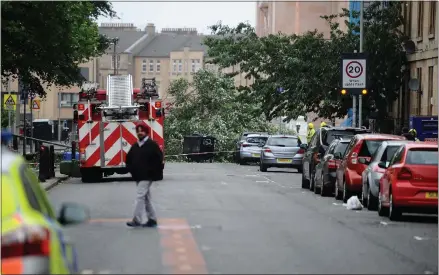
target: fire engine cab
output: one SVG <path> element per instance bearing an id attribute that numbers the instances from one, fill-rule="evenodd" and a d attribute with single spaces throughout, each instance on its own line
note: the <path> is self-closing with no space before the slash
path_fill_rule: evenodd
<path id="1" fill-rule="evenodd" d="M 164 119 L 164 109 L 156 88 L 155 79 L 142 78 L 142 87 L 133 89 L 132 75 L 110 75 L 107 79 L 107 90 L 92 88 L 80 91 L 77 107 L 78 115 L 77 124 L 79 144 L 79 157 L 81 177 L 83 182 L 96 182 L 101 180 L 103 176 L 108 176 L 115 173 L 124 174 L 128 172 L 125 163 L 126 156 L 131 147 L 137 140 L 135 127 L 140 124 L 145 125 L 149 131 L 149 137 L 158 143 L 164 154 L 164 137 L 163 133 Z"/>

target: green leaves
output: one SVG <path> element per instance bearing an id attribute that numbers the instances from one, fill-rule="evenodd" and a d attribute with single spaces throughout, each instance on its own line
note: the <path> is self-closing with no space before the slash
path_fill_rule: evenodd
<path id="1" fill-rule="evenodd" d="M 254 30 L 250 25 L 243 23 L 234 28 L 218 24 L 211 27 L 213 36 L 206 38 L 204 42 L 208 47 L 208 54 L 212 59 L 212 63 L 218 64 L 222 68 L 239 65 L 240 71 L 256 79 L 251 87 L 239 88 L 244 94 L 241 98 L 250 98 L 262 104 L 259 114 L 263 114 L 269 119 L 280 116 L 287 116 L 288 120 L 312 111 L 322 117 L 331 119 L 344 116 L 351 103 L 349 96 L 340 96 L 341 85 L 340 80 L 341 65 L 340 60 L 341 54 L 359 50 L 359 36 L 353 33 L 359 31 L 359 26 L 348 22 L 349 10 L 344 10 L 339 14 L 325 16 L 320 20 L 326 20 L 330 27 L 330 39 L 325 39 L 322 34 L 316 30 L 307 32 L 301 35 L 290 35 L 280 34 L 257 37 Z M 380 9 L 380 2 L 371 4 L 364 14 L 364 50 L 369 53 L 368 68 L 368 81 L 371 85 L 369 93 L 365 98 L 366 102 L 373 100 L 381 103 L 381 115 L 385 115 L 387 105 L 391 104 L 397 97 L 403 74 L 401 68 L 407 61 L 401 45 L 406 39 L 399 29 L 402 24 L 401 2 L 392 2 L 387 9 Z M 346 18 L 347 32 L 343 32 L 336 21 L 338 17 Z M 275 92 L 280 86 L 287 92 L 280 94 Z M 360 13 L 354 12 L 353 17 Z"/>
<path id="2" fill-rule="evenodd" d="M 98 33 L 98 27 L 94 19 L 101 15 L 108 16 L 116 16 L 110 3 L 105 1 L 31 2 L 2 1 L 2 77 L 15 77 L 19 75 L 24 85 L 41 96 L 45 96 L 43 84 L 49 85 L 70 86 L 82 83 L 84 79 L 80 75 L 79 64 L 88 61 L 91 57 L 99 56 L 109 47 L 109 41 Z"/>
<path id="3" fill-rule="evenodd" d="M 235 87 L 232 79 L 221 74 L 217 74 L 213 72 L 205 70 L 201 70 L 194 74 L 192 84 L 182 78 L 172 82 L 168 90 L 169 95 L 173 98 L 174 102 L 170 113 L 166 116 L 165 129 L 166 155 L 179 154 L 182 152 L 182 148 L 181 141 L 185 135 L 196 133 L 211 135 L 217 138 L 216 151 L 225 151 L 234 150 L 235 139 L 243 132 L 247 130 L 262 131 L 268 131 L 272 130 L 267 122 L 262 116 L 253 114 L 261 107 L 251 101 L 246 101 L 240 98 L 240 93 Z M 220 156 L 218 160 L 227 159 L 232 155 L 228 153 Z"/>

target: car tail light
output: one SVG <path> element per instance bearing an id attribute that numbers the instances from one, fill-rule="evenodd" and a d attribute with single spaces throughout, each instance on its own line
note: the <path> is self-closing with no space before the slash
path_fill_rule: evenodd
<path id="1" fill-rule="evenodd" d="M 336 169 L 337 167 L 336 168 L 336 164 L 335 160 L 328 160 L 328 168 L 331 169 Z"/>
<path id="2" fill-rule="evenodd" d="M 1 236 L 1 258 L 4 259 L 16 257 L 31 256 L 48 256 L 50 251 L 50 232 L 48 229 L 38 226 L 24 226 L 14 231 Z"/>
<path id="3" fill-rule="evenodd" d="M 305 152 L 306 151 L 302 148 L 300 148 L 297 153 L 298 154 L 304 154 Z"/>
<path id="4" fill-rule="evenodd" d="M 405 180 L 411 179 L 412 178 L 412 174 L 410 170 L 407 168 L 403 167 L 403 169 L 402 167 L 398 174 L 398 179 Z"/>
<path id="5" fill-rule="evenodd" d="M 242 147 L 250 147 L 252 145 L 248 144 L 241 144 Z"/>
<path id="6" fill-rule="evenodd" d="M 265 147 L 264 152 L 268 153 L 272 153 L 271 149 L 270 148 L 266 148 Z"/>
<path id="7" fill-rule="evenodd" d="M 358 142 L 353 149 L 353 151 L 351 155 L 351 163 L 354 164 L 354 165 L 358 163 L 358 159 L 357 159 L 359 152 L 361 148 L 362 142 Z"/>

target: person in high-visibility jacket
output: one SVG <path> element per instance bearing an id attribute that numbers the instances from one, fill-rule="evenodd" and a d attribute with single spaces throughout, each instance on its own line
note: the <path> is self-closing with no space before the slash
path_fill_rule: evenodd
<path id="1" fill-rule="evenodd" d="M 418 142 L 420 141 L 417 137 L 417 132 L 416 130 L 412 128 L 412 129 L 409 130 L 409 135 L 410 133 L 413 137 L 414 141 Z"/>
<path id="2" fill-rule="evenodd" d="M 330 127 L 326 124 L 327 123 L 323 121 L 322 123 L 321 121 L 320 128 L 326 127 Z"/>
<path id="3" fill-rule="evenodd" d="M 307 143 L 309 144 L 316 131 L 315 132 L 314 125 L 313 123 L 309 123 L 308 125 L 307 138 Z"/>

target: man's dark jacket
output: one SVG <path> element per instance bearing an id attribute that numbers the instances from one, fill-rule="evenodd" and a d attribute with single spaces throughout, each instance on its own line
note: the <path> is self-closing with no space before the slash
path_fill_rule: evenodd
<path id="1" fill-rule="evenodd" d="M 161 151 L 157 143 L 149 138 L 148 138 L 141 147 L 140 145 L 136 142 L 131 148 L 126 157 L 126 164 L 128 171 L 132 174 L 133 180 L 137 182 L 145 180 L 150 181 L 157 181 L 162 179 L 163 175 L 163 165 L 162 167 L 163 156 Z"/>

